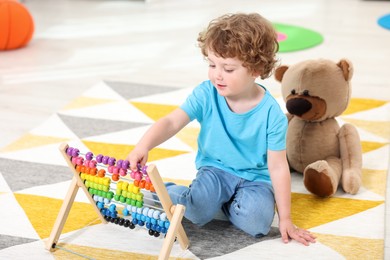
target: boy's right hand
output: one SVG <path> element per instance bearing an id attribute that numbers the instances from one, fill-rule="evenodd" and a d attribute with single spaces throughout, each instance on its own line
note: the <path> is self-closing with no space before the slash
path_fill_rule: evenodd
<path id="1" fill-rule="evenodd" d="M 138 169 L 138 165 L 139 163 L 141 167 L 145 166 L 146 163 L 148 159 L 148 152 L 147 150 L 143 150 L 136 147 L 133 151 L 130 152 L 126 159 L 130 162 L 130 169 L 133 171 L 137 171 Z"/>

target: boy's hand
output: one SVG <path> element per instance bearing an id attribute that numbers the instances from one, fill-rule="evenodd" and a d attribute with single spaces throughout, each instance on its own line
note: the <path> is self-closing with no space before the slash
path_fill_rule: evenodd
<path id="1" fill-rule="evenodd" d="M 279 226 L 280 232 L 284 243 L 288 243 L 289 242 L 289 238 L 293 239 L 307 246 L 311 243 L 316 243 L 315 236 L 308 231 L 307 230 L 296 227 L 291 221 L 280 221 Z"/>
<path id="2" fill-rule="evenodd" d="M 140 149 L 136 147 L 127 157 L 126 159 L 130 162 L 130 169 L 133 171 L 137 171 L 138 169 L 138 164 L 142 165 L 141 166 L 141 167 L 145 165 L 148 159 L 148 153 L 147 149 L 146 151 Z"/>

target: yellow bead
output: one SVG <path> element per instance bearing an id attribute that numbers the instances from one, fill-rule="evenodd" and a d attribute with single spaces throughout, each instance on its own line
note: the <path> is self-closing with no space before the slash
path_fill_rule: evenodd
<path id="1" fill-rule="evenodd" d="M 132 190 L 133 193 L 139 193 L 140 188 L 135 186 L 134 186 Z"/>

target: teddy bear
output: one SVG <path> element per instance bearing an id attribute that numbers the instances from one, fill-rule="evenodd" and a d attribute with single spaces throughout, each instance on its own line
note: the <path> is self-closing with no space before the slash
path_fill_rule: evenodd
<path id="1" fill-rule="evenodd" d="M 274 76 L 277 81 L 281 83 L 281 90 L 287 111 L 288 125 L 286 141 L 286 148 L 288 163 L 292 170 L 303 174 L 303 182 L 306 189 L 313 194 L 322 197 L 329 197 L 335 194 L 340 184 L 345 193 L 356 194 L 359 190 L 361 185 L 362 159 L 362 152 L 359 134 L 354 126 L 346 123 L 340 126 L 336 118 L 344 112 L 348 106 L 351 96 L 351 80 L 353 73 L 353 65 L 348 59 L 342 59 L 337 63 L 327 59 L 313 59 L 303 61 L 290 66 L 282 65 L 276 68 Z"/>

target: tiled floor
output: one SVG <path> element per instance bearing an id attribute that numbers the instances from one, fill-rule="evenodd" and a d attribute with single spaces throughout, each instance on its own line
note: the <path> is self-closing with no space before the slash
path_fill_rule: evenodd
<path id="1" fill-rule="evenodd" d="M 375 23 L 379 17 L 390 12 L 390 1 L 331 0 L 313 1 L 308 0 L 294 1 L 282 0 L 244 1 L 217 0 L 213 1 L 155 0 L 148 1 L 70 0 L 28 0 L 23 2 L 33 15 L 36 27 L 33 39 L 27 47 L 14 51 L 0 52 L 0 135 L 0 147 L 7 145 L 32 128 L 38 125 L 85 90 L 102 80 L 120 80 L 144 83 L 162 83 L 176 87 L 190 87 L 205 79 L 207 68 L 196 45 L 196 38 L 199 31 L 205 27 L 210 19 L 228 12 L 258 12 L 275 22 L 307 27 L 322 33 L 326 40 L 318 47 L 298 52 L 280 54 L 281 63 L 290 64 L 309 58 L 327 58 L 337 60 L 344 57 L 349 58 L 354 64 L 353 90 L 355 96 L 390 99 L 390 79 L 388 65 L 390 54 L 390 31 L 381 28 Z M 264 83 L 273 91 L 278 91 L 278 84 L 271 78 Z M 389 247 L 390 237 L 386 232 L 386 259 L 390 259 Z M 389 209 L 386 213 L 387 224 L 390 223 Z"/>

